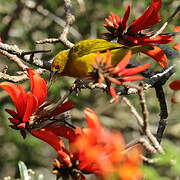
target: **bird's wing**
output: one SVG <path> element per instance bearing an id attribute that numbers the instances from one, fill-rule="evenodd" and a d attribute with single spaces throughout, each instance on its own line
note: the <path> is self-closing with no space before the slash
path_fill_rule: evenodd
<path id="1" fill-rule="evenodd" d="M 108 41 L 101 39 L 90 39 L 86 40 L 83 40 L 77 43 L 70 49 L 69 58 L 72 59 L 76 57 L 81 57 L 88 54 L 98 52 L 98 51 L 101 52 L 106 52 L 104 51 L 109 50 L 123 47 L 125 46 L 117 43 L 112 42 L 108 42 Z"/>

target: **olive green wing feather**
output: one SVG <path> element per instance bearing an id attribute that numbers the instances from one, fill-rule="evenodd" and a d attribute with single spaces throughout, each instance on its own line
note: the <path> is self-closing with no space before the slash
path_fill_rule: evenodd
<path id="1" fill-rule="evenodd" d="M 150 50 L 154 49 L 150 46 L 141 45 L 137 46 L 129 47 L 118 43 L 112 42 L 107 41 L 103 39 L 87 39 L 89 40 L 84 40 L 80 41 L 77 43 L 71 48 L 68 56 L 70 60 L 71 60 L 77 57 L 81 57 L 88 54 L 92 53 L 101 52 L 106 52 L 108 50 L 117 49 L 121 48 L 125 50 L 127 50 L 131 49 L 133 54 L 134 53 Z"/>
<path id="2" fill-rule="evenodd" d="M 120 48 L 124 46 L 125 45 L 123 45 L 116 43 L 107 41 L 103 39 L 87 39 L 89 40 L 84 40 L 80 41 L 73 46 L 70 50 L 69 57 L 70 59 L 76 57 L 81 57 L 88 54 L 98 52 L 96 51 L 102 52 L 102 51 L 104 52 L 109 49 L 110 50 L 116 48 Z"/>

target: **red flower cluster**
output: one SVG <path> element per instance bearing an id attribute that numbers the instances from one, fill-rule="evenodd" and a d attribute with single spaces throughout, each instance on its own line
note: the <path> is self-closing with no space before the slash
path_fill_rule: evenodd
<path id="1" fill-rule="evenodd" d="M 68 173 L 65 175 L 73 177 L 75 172 L 77 172 L 79 179 L 85 179 L 82 173 L 94 173 L 103 179 L 111 179 L 111 177 L 121 180 L 128 180 L 141 179 L 142 175 L 139 167 L 141 163 L 140 157 L 140 153 L 138 149 L 134 149 L 130 151 L 126 152 L 124 148 L 124 141 L 120 133 L 116 132 L 110 132 L 103 128 L 99 121 L 97 116 L 92 110 L 87 108 L 84 112 L 86 117 L 87 123 L 87 128 L 82 129 L 78 126 L 75 130 L 65 126 L 56 126 L 48 127 L 38 130 L 33 130 L 32 134 L 38 138 L 46 142 L 53 147 L 56 151 L 58 155 L 58 159 L 53 163 L 55 167 L 56 173 L 63 176 L 63 173 Z M 68 151 L 67 147 L 66 149 L 61 137 L 63 137 L 69 140 L 70 148 Z M 78 171 L 73 171 L 76 169 Z"/>
<path id="2" fill-rule="evenodd" d="M 10 109 L 6 109 L 6 111 L 13 117 L 9 119 L 12 124 L 14 124 L 10 126 L 14 129 L 21 130 L 22 135 L 25 137 L 25 130 L 31 131 L 31 129 L 38 127 L 42 124 L 41 123 L 54 117 L 68 110 L 73 108 L 73 104 L 69 101 L 61 105 L 49 110 L 46 110 L 49 104 L 44 103 L 46 99 L 47 95 L 47 86 L 46 82 L 36 71 L 31 69 L 27 69 L 28 77 L 29 75 L 30 84 L 31 88 L 29 92 L 25 92 L 25 91 L 21 84 L 16 84 L 8 82 L 4 82 L 0 83 L 0 88 L 4 89 L 9 95 L 11 98 L 16 108 L 16 111 Z"/>
<path id="3" fill-rule="evenodd" d="M 160 16 L 158 13 L 161 7 L 161 0 L 152 0 L 152 1 L 148 8 L 140 17 L 136 19 L 129 25 L 127 25 L 128 17 L 129 19 L 130 10 L 130 6 L 127 7 L 124 17 L 122 18 L 112 13 L 109 17 L 105 19 L 106 23 L 104 26 L 109 32 L 110 33 L 104 33 L 104 37 L 105 36 L 107 40 L 111 40 L 115 38 L 118 38 L 118 42 L 122 44 L 124 44 L 128 46 L 145 45 L 151 46 L 155 49 L 147 51 L 144 52 L 144 53 L 155 59 L 158 63 L 160 65 L 164 68 L 166 67 L 168 62 L 165 54 L 158 46 L 154 45 L 154 43 L 161 44 L 166 44 L 171 42 L 172 41 L 172 37 L 168 35 L 158 35 L 154 37 L 149 33 L 144 33 L 143 30 L 148 29 L 152 27 L 160 21 Z"/>
<path id="4" fill-rule="evenodd" d="M 99 52 L 95 57 L 96 63 L 92 65 L 94 69 L 95 73 L 94 77 L 97 78 L 98 78 L 98 82 L 100 85 L 103 81 L 110 82 L 114 83 L 119 85 L 125 83 L 123 82 L 133 81 L 142 80 L 144 77 L 136 75 L 137 74 L 141 72 L 142 72 L 148 68 L 149 68 L 150 64 L 147 64 L 141 65 L 137 67 L 131 68 L 127 68 L 127 66 L 130 61 L 131 56 L 131 52 L 130 49 L 127 53 L 119 62 L 115 67 L 113 67 L 112 62 L 111 52 L 107 50 L 106 57 L 103 57 Z M 107 84 L 109 91 L 112 97 L 116 100 L 117 100 L 116 96 L 116 92 L 115 90 L 110 84 Z"/>
<path id="5" fill-rule="evenodd" d="M 19 129 L 23 128 L 27 128 L 26 127 L 31 115 L 40 107 L 45 100 L 47 95 L 47 90 L 46 83 L 44 79 L 40 77 L 40 75 L 34 71 L 30 69 L 27 69 L 27 71 L 29 76 L 31 87 L 31 89 L 27 94 L 21 84 L 16 84 L 8 82 L 3 82 L 0 84 L 0 88 L 2 88 L 8 93 L 16 107 L 17 112 L 13 111 L 14 110 L 6 109 L 6 111 L 13 117 L 8 119 L 14 124 L 13 128 Z"/>
<path id="6" fill-rule="evenodd" d="M 103 179 L 109 179 L 113 178 L 121 180 L 129 180 L 140 179 L 141 175 L 141 172 L 139 167 L 141 162 L 140 157 L 140 153 L 138 149 L 134 149 L 128 152 L 125 151 L 124 146 L 124 140 L 119 132 L 110 132 L 102 127 L 96 114 L 92 110 L 87 108 L 84 112 L 86 117 L 87 123 L 87 128 L 82 129 L 78 128 L 76 130 L 76 137 L 74 141 L 70 147 L 72 152 L 74 152 L 76 156 L 79 161 L 79 165 L 78 168 L 84 171 L 90 172 L 94 172 Z"/>

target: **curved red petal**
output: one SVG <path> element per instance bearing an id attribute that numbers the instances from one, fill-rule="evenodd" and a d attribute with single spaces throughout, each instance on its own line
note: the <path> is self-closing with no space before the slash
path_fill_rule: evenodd
<path id="1" fill-rule="evenodd" d="M 132 52 L 129 50 L 127 53 L 120 61 L 116 66 L 114 69 L 113 73 L 117 73 L 123 70 L 127 65 L 129 63 Z"/>
<path id="2" fill-rule="evenodd" d="M 8 94 L 16 107 L 18 115 L 22 118 L 24 114 L 25 110 L 27 97 L 26 93 L 24 89 L 21 84 L 20 86 L 18 83 L 18 85 L 8 82 L 3 82 L 0 84 L 0 88 L 4 89 Z"/>
<path id="3" fill-rule="evenodd" d="M 97 116 L 94 111 L 89 108 L 86 108 L 84 111 L 87 122 L 87 124 L 88 128 L 92 129 L 96 129 L 97 130 L 102 128 L 102 127 Z"/>
<path id="4" fill-rule="evenodd" d="M 14 119 L 19 119 L 19 118 L 18 114 L 14 111 L 10 109 L 5 109 L 5 111 L 9 113 Z"/>
<path id="5" fill-rule="evenodd" d="M 8 118 L 11 123 L 17 125 L 15 124 L 19 124 L 21 122 L 17 119 L 12 118 Z"/>
<path id="6" fill-rule="evenodd" d="M 176 90 L 180 90 L 180 80 L 175 80 L 169 84 L 169 87 L 173 90 L 178 91 Z"/>
<path id="7" fill-rule="evenodd" d="M 24 115 L 26 109 L 22 107 L 26 107 L 27 101 L 27 94 L 22 86 L 22 85 L 19 84 L 17 85 L 20 90 L 21 91 L 18 99 L 20 100 L 18 100 L 19 106 L 22 108 L 20 109 L 22 110 L 18 111 L 18 115 L 22 118 Z"/>
<path id="8" fill-rule="evenodd" d="M 25 122 L 27 122 L 29 118 L 36 110 L 38 106 L 38 102 L 35 96 L 30 92 L 27 94 L 27 101 L 26 110 L 22 121 Z"/>
<path id="9" fill-rule="evenodd" d="M 54 133 L 49 130 L 45 128 L 37 130 L 33 130 L 30 132 L 31 134 L 39 139 L 40 139 L 52 146 L 57 152 L 63 150 L 61 149 L 65 147 L 63 141 L 61 141 L 59 137 L 54 134 Z"/>
<path id="10" fill-rule="evenodd" d="M 141 72 L 145 70 L 151 66 L 151 64 L 145 64 L 137 67 L 126 69 L 122 72 L 121 71 L 120 76 L 129 76 L 140 73 Z"/>
<path id="11" fill-rule="evenodd" d="M 122 83 L 122 82 L 115 78 L 111 77 L 107 78 L 113 83 L 119 85 L 123 84 Z"/>
<path id="12" fill-rule="evenodd" d="M 143 53 L 151 57 L 155 60 L 156 60 L 156 61 L 161 67 L 166 68 L 168 64 L 168 59 L 166 55 L 162 49 L 157 46 L 150 45 L 155 49 L 147 51 L 143 51 Z"/>
<path id="13" fill-rule="evenodd" d="M 65 103 L 60 105 L 57 107 L 51 112 L 49 117 L 53 117 L 65 112 L 71 110 L 73 107 L 74 109 L 74 104 L 70 101 L 66 101 Z"/>
<path id="14" fill-rule="evenodd" d="M 139 31 L 150 28 L 151 27 L 157 23 L 159 22 L 160 18 L 159 14 L 158 13 L 158 12 L 161 7 L 161 3 L 162 4 L 161 0 L 152 0 L 152 1 L 147 10 L 138 18 L 132 22 L 128 31 L 130 33 L 137 33 Z"/>
<path id="15" fill-rule="evenodd" d="M 67 154 L 64 148 L 65 148 L 64 142 L 50 130 L 49 130 L 45 128 L 37 130 L 32 130 L 30 133 L 37 138 L 42 140 L 43 141 L 47 143 L 52 147 L 53 147 L 61 159 L 63 159 L 70 167 L 71 165 L 71 163 L 69 155 Z"/>
<path id="16" fill-rule="evenodd" d="M 35 70 L 29 69 L 27 69 L 28 74 L 29 76 L 31 87 L 31 91 L 33 94 L 37 99 L 38 100 L 38 104 L 41 105 L 45 100 L 47 96 L 47 85 L 45 79 L 42 78 L 39 73 L 38 74 Z"/>
<path id="17" fill-rule="evenodd" d="M 57 125 L 53 127 L 48 127 L 45 129 L 52 132 L 57 136 L 63 137 L 67 139 L 71 142 L 73 142 L 75 137 L 75 131 L 73 129 L 66 126 L 61 125 L 57 126 Z"/>
<path id="18" fill-rule="evenodd" d="M 131 81 L 135 81 L 144 79 L 144 77 L 140 76 L 131 76 L 129 77 L 124 77 L 123 80 L 125 82 Z"/>
<path id="19" fill-rule="evenodd" d="M 125 37 L 127 41 L 128 40 L 138 45 L 146 43 L 154 43 L 163 44 L 167 44 L 173 41 L 173 38 L 171 36 L 167 35 L 159 35 L 154 38 L 151 39 L 151 36 L 147 36 L 141 37 L 130 36 L 126 35 Z"/>
<path id="20" fill-rule="evenodd" d="M 110 86 L 109 88 L 109 92 L 113 99 L 113 102 L 118 102 L 119 99 L 117 95 L 116 91 L 114 87 Z"/>
<path id="21" fill-rule="evenodd" d="M 128 6 L 126 10 L 123 18 L 122 19 L 122 30 L 125 30 L 127 26 L 127 22 L 129 17 L 130 11 L 130 6 Z"/>
<path id="22" fill-rule="evenodd" d="M 167 44 L 173 41 L 173 37 L 168 35 L 159 35 L 155 37 L 151 39 L 152 38 L 148 38 L 144 41 L 150 43 Z"/>

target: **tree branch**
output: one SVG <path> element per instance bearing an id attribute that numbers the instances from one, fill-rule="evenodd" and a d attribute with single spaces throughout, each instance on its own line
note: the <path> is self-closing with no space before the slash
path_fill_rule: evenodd
<path id="1" fill-rule="evenodd" d="M 69 41 L 67 37 L 69 33 L 71 25 L 72 25 L 75 20 L 75 18 L 71 11 L 72 7 L 71 0 L 64 0 L 64 6 L 66 19 L 66 23 L 64 27 L 63 31 L 57 39 L 55 38 L 46 39 L 42 40 L 36 41 L 37 44 L 52 43 L 56 43 L 60 42 L 64 44 L 66 46 L 70 48 L 74 45 L 74 44 Z"/>
<path id="2" fill-rule="evenodd" d="M 160 143 L 165 129 L 167 125 L 168 111 L 165 97 L 164 93 L 163 88 L 162 86 L 157 84 L 155 87 L 156 95 L 157 98 L 159 102 L 160 108 L 160 118 L 158 127 L 156 137 L 159 143 Z"/>

